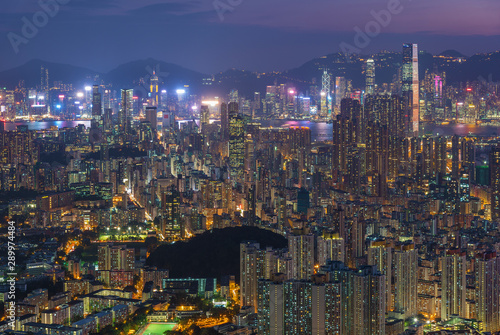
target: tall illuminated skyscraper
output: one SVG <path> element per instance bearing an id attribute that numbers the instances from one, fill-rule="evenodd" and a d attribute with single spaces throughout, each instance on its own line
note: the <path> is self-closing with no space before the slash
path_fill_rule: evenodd
<path id="1" fill-rule="evenodd" d="M 180 216 L 180 194 L 173 186 L 166 191 L 166 192 L 162 194 L 162 213 L 161 230 L 164 237 L 171 240 L 174 239 L 183 238 L 184 234 L 183 227 Z"/>
<path id="2" fill-rule="evenodd" d="M 210 114 L 209 107 L 208 105 L 201 105 L 200 118 L 200 123 L 202 131 L 204 130 L 205 126 L 209 124 L 209 118 Z"/>
<path id="3" fill-rule="evenodd" d="M 99 93 L 99 88 L 98 84 L 93 86 L 92 105 L 92 128 L 96 127 L 101 128 L 102 126 L 102 100 L 100 91 Z"/>
<path id="4" fill-rule="evenodd" d="M 160 106 L 159 105 L 160 99 L 160 95 L 158 85 L 158 81 L 159 81 L 158 77 L 155 72 L 155 70 L 153 70 L 153 74 L 150 79 L 150 105 L 156 107 Z"/>
<path id="5" fill-rule="evenodd" d="M 403 44 L 403 58 L 401 75 L 402 83 L 402 94 L 406 100 L 406 109 L 408 112 L 408 134 L 418 134 L 420 114 L 419 111 L 419 90 L 418 45 L 416 44 Z"/>
<path id="6" fill-rule="evenodd" d="M 118 117 L 119 126 L 122 132 L 129 133 L 130 131 L 131 125 L 130 125 L 133 108 L 133 90 L 131 89 L 126 90 L 122 88 L 121 93 L 121 106 Z"/>
<path id="7" fill-rule="evenodd" d="M 43 92 L 47 93 L 49 89 L 49 76 L 48 69 L 43 66 L 41 68 L 41 85 L 40 87 Z"/>
<path id="8" fill-rule="evenodd" d="M 331 78 L 326 69 L 323 71 L 322 80 L 322 89 L 320 95 L 321 93 L 321 108 L 320 115 L 323 119 L 324 118 L 328 117 L 331 113 Z"/>
<path id="9" fill-rule="evenodd" d="M 237 181 L 242 179 L 244 171 L 245 137 L 244 121 L 238 110 L 238 103 L 234 102 L 228 104 L 229 133 L 229 162 L 231 178 L 232 180 Z"/>
<path id="10" fill-rule="evenodd" d="M 365 93 L 368 94 L 374 94 L 375 84 L 375 64 L 373 59 L 368 59 L 366 62 L 366 86 Z"/>

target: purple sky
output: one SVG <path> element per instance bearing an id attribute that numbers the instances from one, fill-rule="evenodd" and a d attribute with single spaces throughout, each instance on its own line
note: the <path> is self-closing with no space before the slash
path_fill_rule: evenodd
<path id="1" fill-rule="evenodd" d="M 8 38 L 9 31 L 20 35 L 24 16 L 30 20 L 41 8 L 37 0 L 16 0 L 3 3 L 0 12 L 0 69 L 12 68 L 34 58 L 83 66 L 100 71 L 107 71 L 124 62 L 151 57 L 174 63 L 206 73 L 222 71 L 233 67 L 259 71 L 282 70 L 298 66 L 312 58 L 338 51 L 341 42 L 353 44 L 354 26 L 363 29 L 373 18 L 370 13 L 386 9 L 391 0 L 215 0 L 220 4 L 230 6 L 231 10 L 224 12 L 221 20 L 214 6 L 214 0 L 174 1 L 147 0 L 59 0 L 67 2 L 27 43 L 19 45 L 19 53 L 15 53 Z M 500 0 L 401 0 L 401 12 L 391 17 L 389 24 L 362 49 L 363 54 L 383 49 L 398 50 L 403 42 L 417 42 L 422 49 L 435 53 L 448 49 L 455 49 L 468 55 L 500 49 Z"/>

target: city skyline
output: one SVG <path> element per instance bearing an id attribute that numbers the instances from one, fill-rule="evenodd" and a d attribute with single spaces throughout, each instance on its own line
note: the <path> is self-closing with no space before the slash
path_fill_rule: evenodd
<path id="1" fill-rule="evenodd" d="M 467 55 L 492 51 L 500 40 L 500 29 L 496 15 L 500 10 L 498 2 L 491 0 L 481 0 L 480 4 L 462 0 L 460 4 L 447 0 L 439 3 L 428 1 L 398 2 L 397 10 L 387 19 L 377 16 L 395 1 L 365 1 L 361 4 L 354 5 L 346 0 L 328 2 L 320 0 L 305 3 L 299 1 L 270 3 L 220 0 L 213 2 L 178 2 L 148 1 L 139 6 L 135 2 L 127 1 L 84 2 L 75 0 L 59 0 L 58 9 L 45 19 L 38 16 L 40 27 L 35 27 L 36 31 L 25 36 L 22 31 L 25 21 L 32 23 L 35 15 L 44 9 L 34 0 L 25 0 L 7 4 L 2 10 L 3 21 L 0 30 L 6 36 L 0 40 L 0 45 L 6 52 L 0 66 L 2 70 L 16 66 L 34 58 L 42 58 L 50 61 L 67 63 L 70 59 L 75 65 L 87 67 L 97 71 L 109 70 L 115 64 L 142 58 L 146 55 L 184 66 L 205 73 L 213 73 L 235 67 L 256 71 L 281 70 L 299 65 L 308 59 L 334 52 L 342 51 L 342 43 L 354 45 L 353 41 L 356 37 L 356 27 L 363 31 L 371 21 L 383 20 L 378 32 L 359 48 L 368 53 L 381 49 L 398 50 L 393 46 L 410 41 L 425 46 L 425 50 L 436 53 L 449 49 L 457 49 Z M 138 41 L 138 47 L 126 48 L 130 41 Z M 26 40 L 13 42 L 11 33 Z"/>

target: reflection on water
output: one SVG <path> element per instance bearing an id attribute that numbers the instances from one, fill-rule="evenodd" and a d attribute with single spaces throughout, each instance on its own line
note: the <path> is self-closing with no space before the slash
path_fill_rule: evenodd
<path id="1" fill-rule="evenodd" d="M 492 125 L 459 124 L 447 125 L 437 125 L 425 124 L 421 126 L 420 135 L 441 135 L 450 136 L 454 135 L 465 136 L 469 135 L 484 136 L 500 136 L 500 125 L 496 126 Z M 334 125 L 322 122 L 314 122 L 303 120 L 260 120 L 259 123 L 266 127 L 309 127 L 311 130 L 312 141 L 331 141 L 333 126 Z M 29 130 L 40 130 L 47 129 L 53 126 L 60 128 L 69 127 L 75 127 L 80 124 L 90 127 L 90 121 L 42 121 L 38 122 L 27 122 L 5 123 L 5 129 L 9 131 L 15 130 L 17 125 L 28 125 Z"/>
<path id="2" fill-rule="evenodd" d="M 59 128 L 73 128 L 82 123 L 86 127 L 90 127 L 91 121 L 85 121 L 47 121 L 25 122 L 16 122 L 14 123 L 10 122 L 5 124 L 5 130 L 10 131 L 16 130 L 16 127 L 20 125 L 28 125 L 28 130 L 41 130 L 48 129 L 53 126 L 57 126 Z"/>

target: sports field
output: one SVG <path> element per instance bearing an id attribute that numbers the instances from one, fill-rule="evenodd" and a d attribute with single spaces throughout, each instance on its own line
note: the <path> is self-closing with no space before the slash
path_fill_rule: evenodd
<path id="1" fill-rule="evenodd" d="M 174 330 L 177 324 L 173 323 L 150 323 L 145 329 L 142 333 L 142 335 L 163 335 L 165 331 L 170 330 Z"/>

